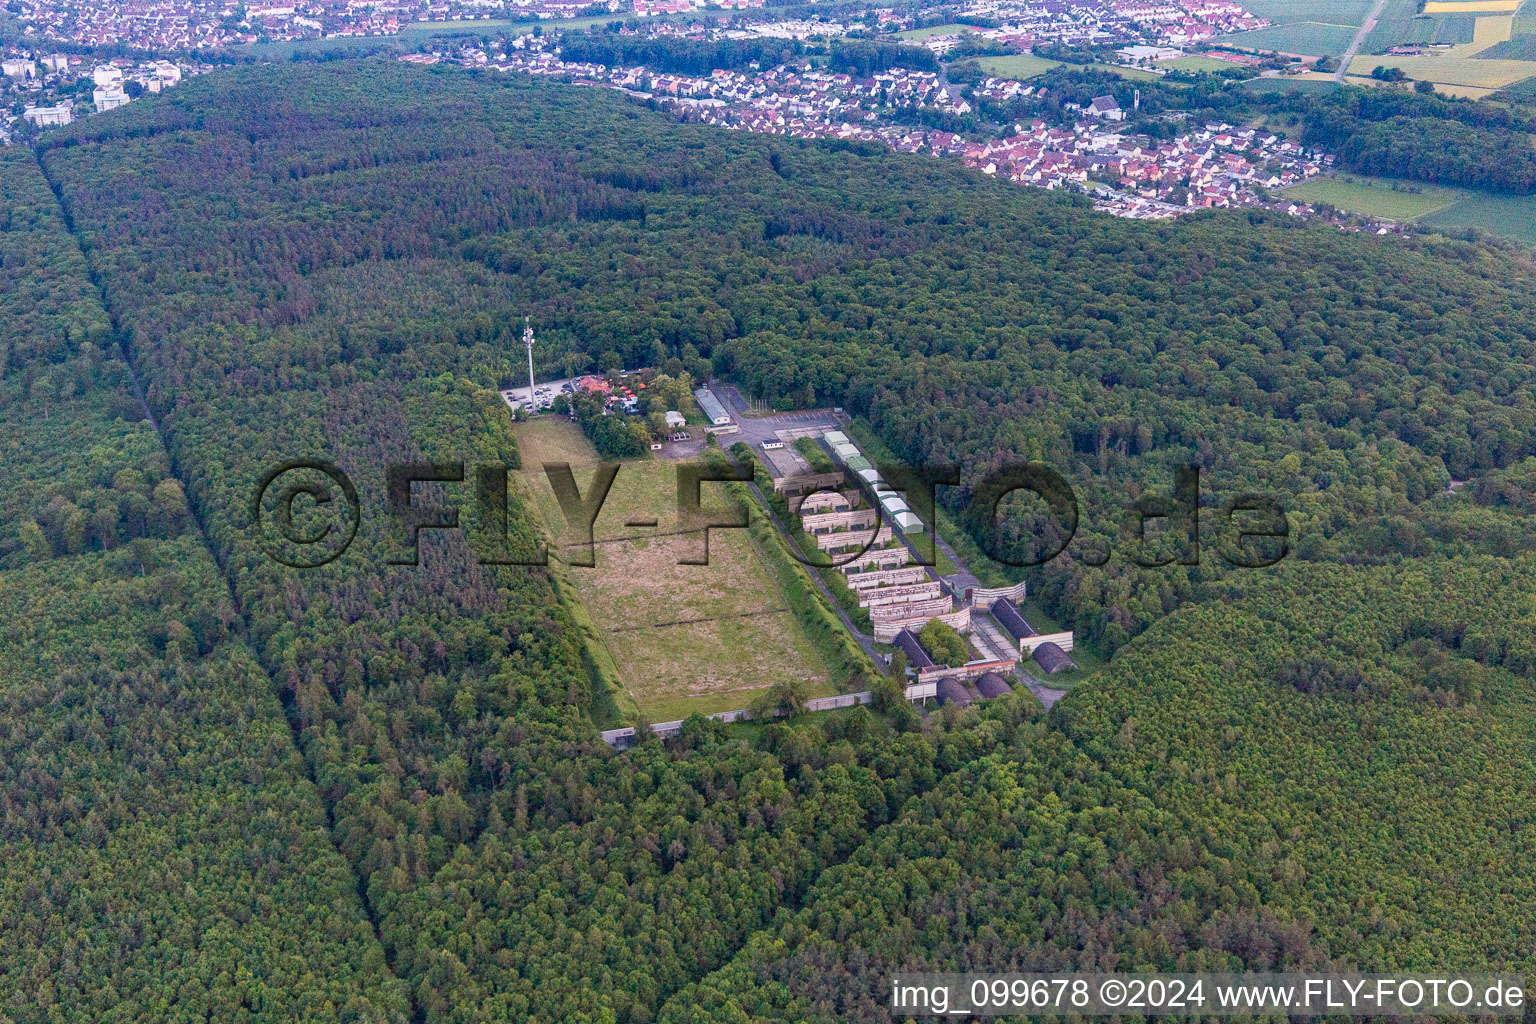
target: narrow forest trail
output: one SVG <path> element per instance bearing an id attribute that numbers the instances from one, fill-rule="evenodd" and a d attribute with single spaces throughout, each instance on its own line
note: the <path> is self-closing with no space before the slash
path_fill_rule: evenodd
<path id="1" fill-rule="evenodd" d="M 292 695 L 283 690 L 257 645 L 253 643 L 249 613 L 243 606 L 229 568 L 211 542 L 204 511 L 196 500 L 197 491 L 176 458 L 174 450 L 148 402 L 147 395 L 136 370 L 128 332 L 122 325 L 110 295 L 79 236 L 58 182 L 50 176 L 40 151 L 34 150 L 33 155 L 42 176 L 53 193 L 66 228 L 80 250 L 91 283 L 96 289 L 98 299 L 109 320 L 111 332 L 145 418 L 151 425 L 169 463 L 172 473 L 186 495 L 188 508 L 202 545 L 218 568 L 239 619 L 239 637 L 261 664 L 285 714 L 295 757 L 306 766 L 306 776 L 319 794 L 324 792 L 310 759 L 304 757 L 300 744 L 300 726 L 294 712 Z M 366 883 L 356 872 L 345 852 L 336 841 L 336 822 L 332 802 L 323 798 L 318 801 L 326 816 L 326 834 L 332 847 L 351 873 L 362 916 L 368 921 L 393 978 L 400 978 L 388 945 L 383 939 L 379 918 L 368 896 Z M 425 1012 L 416 997 L 414 986 L 405 985 L 413 1024 L 426 1024 Z"/>

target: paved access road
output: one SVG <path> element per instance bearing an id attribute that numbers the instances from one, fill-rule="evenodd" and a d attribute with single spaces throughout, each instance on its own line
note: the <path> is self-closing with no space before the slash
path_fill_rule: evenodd
<path id="1" fill-rule="evenodd" d="M 1340 59 L 1340 64 L 1334 76 L 1335 80 L 1341 84 L 1345 82 L 1345 77 L 1350 64 L 1362 45 L 1365 39 L 1375 27 L 1378 18 L 1386 5 L 1387 0 L 1377 0 L 1376 4 L 1364 20 L 1346 52 Z"/>

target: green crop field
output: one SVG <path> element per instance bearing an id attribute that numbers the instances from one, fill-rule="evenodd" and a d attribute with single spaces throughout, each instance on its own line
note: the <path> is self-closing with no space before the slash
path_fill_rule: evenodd
<path id="1" fill-rule="evenodd" d="M 1311 22 L 1359 27 L 1373 5 L 1372 0 L 1249 0 L 1243 5 L 1247 10 L 1270 21 L 1276 25 Z"/>
<path id="2" fill-rule="evenodd" d="M 1305 94 L 1329 92 L 1341 86 L 1330 78 L 1281 77 L 1283 78 L 1255 78 L 1239 83 L 1239 87 L 1252 92 L 1294 92 Z"/>
<path id="3" fill-rule="evenodd" d="M 401 27 L 400 35 L 433 35 L 446 32 L 483 29 L 500 29 L 512 24 L 506 19 L 462 19 L 456 20 L 416 22 Z"/>
<path id="4" fill-rule="evenodd" d="M 1162 77 L 1151 72 L 1104 63 L 1095 63 L 1086 66 L 1093 70 L 1101 71 L 1117 75 L 1122 78 L 1133 81 L 1161 81 Z"/>
<path id="5" fill-rule="evenodd" d="M 1400 185 L 1396 189 L 1384 181 L 1352 176 L 1319 178 L 1290 187 L 1283 192 L 1287 198 L 1312 203 L 1325 203 L 1349 212 L 1401 221 L 1413 221 L 1456 204 L 1464 195 L 1458 191 L 1430 186 L 1412 186 Z M 1406 191 L 1411 186 L 1415 191 Z"/>
<path id="6" fill-rule="evenodd" d="M 1203 72 L 1239 71 L 1244 69 L 1242 65 L 1232 62 L 1209 57 L 1197 56 L 1187 56 L 1158 62 L 1157 66 L 1166 69 L 1198 73 Z"/>
<path id="7" fill-rule="evenodd" d="M 745 529 L 712 530 L 710 534 L 708 566 L 677 565 L 680 558 L 702 556 L 702 534 L 677 534 L 675 462 L 643 460 L 623 464 L 594 526 L 596 567 L 568 566 L 563 572 L 575 587 L 615 665 L 630 702 L 650 721 L 674 721 L 694 712 L 706 714 L 749 707 L 759 691 L 783 681 L 800 681 L 808 697 L 838 693 L 817 651 L 760 560 Z M 579 428 L 563 419 L 547 417 L 517 426 L 524 466 L 536 467 L 545 462 L 569 462 L 582 495 L 587 495 L 597 457 Z M 519 479 L 551 531 L 561 530 L 564 520 L 544 473 L 524 471 Z M 705 509 L 724 509 L 727 501 L 719 485 L 704 484 L 702 498 Z M 626 522 L 656 520 L 656 527 L 630 527 Z M 551 549 L 563 554 L 560 541 L 552 541 Z"/>
<path id="8" fill-rule="evenodd" d="M 1297 22 L 1290 24 L 1278 24 L 1267 28 L 1220 37 L 1219 42 L 1224 44 L 1312 56 L 1334 55 L 1346 52 L 1359 27 L 1331 23 L 1311 22 Z"/>
<path id="9" fill-rule="evenodd" d="M 990 74 L 1017 80 L 1023 80 L 1034 77 L 1060 65 L 1060 62 L 1046 59 L 1027 54 L 985 57 L 978 59 L 978 64 Z"/>
<path id="10" fill-rule="evenodd" d="M 937 35 L 948 35 L 957 34 L 963 31 L 975 31 L 975 27 L 954 23 L 940 25 L 908 30 L 896 34 L 896 38 L 907 41 L 919 41 Z"/>
<path id="11" fill-rule="evenodd" d="M 1506 86 L 1536 75 L 1536 63 L 1521 60 L 1491 59 L 1478 56 L 1460 56 L 1444 54 L 1399 57 L 1371 55 L 1359 55 L 1350 63 L 1350 74 L 1369 75 L 1375 66 L 1400 68 L 1409 78 L 1437 83 L 1495 89 Z"/>
<path id="12" fill-rule="evenodd" d="M 1499 195 L 1483 193 L 1466 194 L 1459 202 L 1420 220 L 1420 225 L 1444 229 L 1474 227 L 1530 245 L 1536 245 L 1536 196 Z"/>

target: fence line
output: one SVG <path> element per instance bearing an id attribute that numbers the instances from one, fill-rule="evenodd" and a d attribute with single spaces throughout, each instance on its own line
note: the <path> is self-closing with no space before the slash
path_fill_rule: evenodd
<path id="1" fill-rule="evenodd" d="M 803 702 L 803 709 L 808 712 L 824 711 L 872 703 L 873 691 L 862 692 L 809 699 Z M 633 746 L 636 730 L 633 726 L 602 731 L 601 735 L 604 742 L 614 746 L 623 747 Z M 905 696 L 909 702 L 936 696 L 937 682 L 919 682 L 906 687 Z M 727 723 L 749 721 L 756 717 L 749 709 L 743 709 L 710 714 L 705 717 Z M 651 724 L 651 731 L 662 738 L 679 735 L 685 720 Z M 783 712 L 775 712 L 773 717 L 780 717 Z"/>

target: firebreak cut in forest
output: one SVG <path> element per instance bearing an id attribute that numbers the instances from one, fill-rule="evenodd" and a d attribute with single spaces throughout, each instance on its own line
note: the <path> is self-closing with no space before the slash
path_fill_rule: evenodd
<path id="1" fill-rule="evenodd" d="M 0 159 L 0 440 L 9 474 L 0 529 L 0 1018 L 9 1021 L 716 1022 L 889 1020 L 878 989 L 893 970 L 1531 970 L 1535 902 L 1536 410 L 1532 395 L 1535 275 L 1528 254 L 1480 242 L 1366 237 L 1262 214 L 1211 212 L 1153 225 L 1094 214 L 1083 200 L 1017 189 L 940 160 L 686 126 L 606 92 L 486 74 L 360 61 L 234 69 L 77 125 Z M 1005 461 L 1044 460 L 1070 479 L 1085 510 L 1078 545 L 1113 541 L 1113 510 L 1195 463 L 1216 495 L 1258 489 L 1286 494 L 1295 549 L 1264 571 L 1061 558 L 1025 574 L 1040 602 L 1110 663 L 1046 714 L 1026 692 L 920 718 L 901 700 L 738 730 L 695 717 L 677 739 L 615 752 L 598 738 L 614 716 L 557 579 L 542 569 L 481 566 L 462 534 L 427 531 L 420 568 L 391 566 L 382 466 L 414 460 L 520 463 L 498 384 L 516 379 L 524 315 L 540 324 L 542 372 L 582 370 L 617 352 L 625 364 L 698 366 L 782 407 L 841 404 L 902 460 L 959 465 L 970 481 Z M 365 496 L 358 540 L 335 564 L 300 573 L 264 558 L 246 527 L 250 487 L 272 463 L 308 453 L 345 465 Z M 964 486 L 944 498 L 967 532 Z M 514 494 L 512 532 L 535 529 Z"/>

